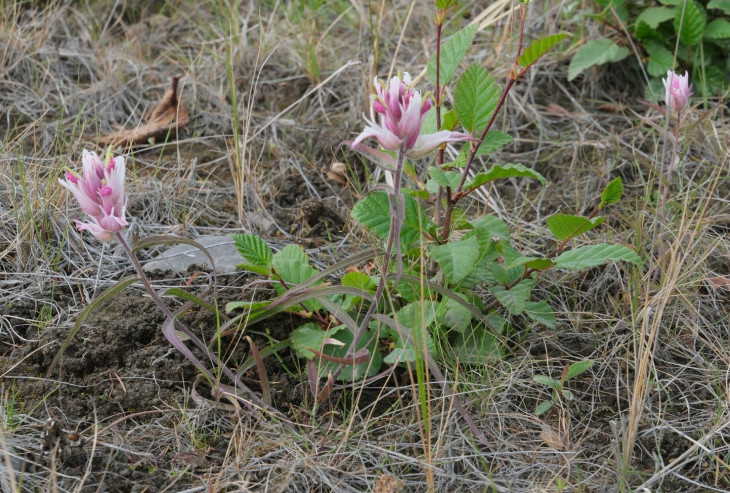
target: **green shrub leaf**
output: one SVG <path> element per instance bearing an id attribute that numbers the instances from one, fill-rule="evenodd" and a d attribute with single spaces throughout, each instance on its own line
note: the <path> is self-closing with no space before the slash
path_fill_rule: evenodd
<path id="1" fill-rule="evenodd" d="M 290 244 L 273 256 L 272 263 L 278 273 L 287 285 L 295 285 L 300 284 L 317 274 L 317 271 L 309 264 L 307 256 L 301 246 Z"/>
<path id="2" fill-rule="evenodd" d="M 568 380 L 573 378 L 589 370 L 593 365 L 595 361 L 589 360 L 583 360 L 570 364 L 564 380 Z"/>
<path id="3" fill-rule="evenodd" d="M 510 289 L 507 289 L 500 285 L 492 286 L 491 292 L 504 308 L 513 315 L 519 315 L 524 311 L 532 289 L 535 283 L 534 279 L 524 279 Z"/>
<path id="4" fill-rule="evenodd" d="M 586 69 L 596 65 L 602 65 L 606 63 L 619 61 L 627 57 L 630 53 L 629 48 L 617 46 L 611 39 L 604 38 L 588 42 L 577 51 L 570 62 L 568 73 L 568 79 L 570 82 Z"/>
<path id="5" fill-rule="evenodd" d="M 534 375 L 533 380 L 537 383 L 549 387 L 555 390 L 559 390 L 562 388 L 562 384 L 560 382 L 545 375 Z"/>
<path id="6" fill-rule="evenodd" d="M 391 223 L 391 216 L 388 196 L 385 191 L 379 190 L 367 195 L 354 206 L 351 214 L 355 220 L 369 229 L 378 236 L 385 239 L 389 235 Z M 417 202 L 412 197 L 405 195 L 405 202 L 406 217 L 401 229 L 401 242 L 404 249 L 408 249 L 420 237 L 421 227 L 425 230 L 429 228 L 431 223 Z"/>
<path id="7" fill-rule="evenodd" d="M 513 139 L 510 135 L 503 132 L 489 130 L 484 140 L 480 145 L 476 152 L 476 156 L 483 155 L 494 151 L 506 144 L 510 143 Z"/>
<path id="8" fill-rule="evenodd" d="M 547 219 L 547 225 L 551 232 L 558 240 L 563 241 L 567 239 L 575 237 L 592 229 L 603 223 L 606 218 L 598 217 L 591 219 L 581 216 L 562 214 L 555 214 Z"/>
<path id="9" fill-rule="evenodd" d="M 644 47 L 649 55 L 649 59 L 646 67 L 648 73 L 654 77 L 665 77 L 668 69 L 669 71 L 674 63 L 674 55 L 662 44 L 653 40 L 646 40 L 644 43 Z"/>
<path id="10" fill-rule="evenodd" d="M 573 35 L 567 32 L 561 32 L 546 36 L 535 41 L 523 50 L 522 54 L 518 59 L 518 64 L 525 69 L 533 65 L 536 61 L 547 53 L 551 48 L 564 39 Z"/>
<path id="11" fill-rule="evenodd" d="M 455 100 L 454 109 L 464 128 L 471 133 L 484 128 L 488 122 L 499 100 L 500 92 L 500 87 L 481 64 L 475 63 L 468 67 L 460 78 L 455 91 Z"/>
<path id="12" fill-rule="evenodd" d="M 726 14 L 730 15 L 730 0 L 710 0 L 707 5 L 707 9 L 718 9 L 722 11 Z"/>
<path id="13" fill-rule="evenodd" d="M 605 206 L 610 205 L 619 201 L 623 195 L 624 190 L 621 178 L 617 177 L 608 184 L 604 190 L 602 194 L 600 208 L 604 208 Z"/>
<path id="14" fill-rule="evenodd" d="M 251 265 L 261 267 L 268 269 L 271 265 L 272 261 L 272 252 L 270 248 L 264 240 L 257 236 L 249 234 L 232 234 L 235 246 L 244 259 Z"/>
<path id="15" fill-rule="evenodd" d="M 441 50 L 439 64 L 439 82 L 442 87 L 449 83 L 453 77 L 457 68 L 471 45 L 477 31 L 478 25 L 474 24 L 462 29 L 452 36 L 441 45 Z M 434 52 L 429 60 L 427 72 L 429 78 L 433 84 L 436 84 L 436 53 Z"/>
<path id="16" fill-rule="evenodd" d="M 536 407 L 535 414 L 536 416 L 540 416 L 550 410 L 553 406 L 553 405 L 552 401 L 543 401 Z"/>
<path id="17" fill-rule="evenodd" d="M 471 190 L 479 187 L 491 181 L 504 178 L 517 177 L 524 177 L 536 179 L 543 185 L 547 183 L 546 179 L 539 173 L 520 164 L 511 163 L 495 165 L 486 172 L 477 174 L 465 187 L 466 190 Z"/>
<path id="18" fill-rule="evenodd" d="M 675 16 L 675 8 L 661 6 L 659 7 L 651 7 L 644 10 L 642 12 L 636 19 L 636 28 L 638 29 L 640 24 L 644 23 L 652 29 L 656 29 L 661 23 L 674 18 Z"/>
<path id="19" fill-rule="evenodd" d="M 705 31 L 706 23 L 706 14 L 696 2 L 688 0 L 683 10 L 680 6 L 676 9 L 674 23 L 675 30 L 679 35 L 681 42 L 689 46 L 696 45 L 701 41 Z"/>
<path id="20" fill-rule="evenodd" d="M 539 302 L 527 302 L 525 305 L 525 314 L 531 319 L 551 329 L 555 329 L 557 325 L 556 316 L 549 304 L 545 301 Z"/>
<path id="21" fill-rule="evenodd" d="M 705 31 L 704 36 L 711 39 L 725 39 L 730 38 L 730 22 L 724 19 L 715 19 L 708 24 Z"/>
<path id="22" fill-rule="evenodd" d="M 476 237 L 472 236 L 458 241 L 450 241 L 442 245 L 432 247 L 430 251 L 431 255 L 439 265 L 447 280 L 451 283 L 457 283 L 472 271 L 479 256 L 479 243 Z"/>
<path id="23" fill-rule="evenodd" d="M 626 261 L 641 266 L 643 263 L 640 257 L 632 250 L 622 245 L 616 244 L 608 244 L 601 244 L 584 246 L 565 252 L 555 259 L 557 268 L 573 270 L 579 270 L 603 264 L 609 261 Z"/>

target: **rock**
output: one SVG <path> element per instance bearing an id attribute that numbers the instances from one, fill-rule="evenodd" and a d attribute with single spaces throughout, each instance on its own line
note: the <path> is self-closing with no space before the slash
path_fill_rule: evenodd
<path id="1" fill-rule="evenodd" d="M 195 265 L 201 268 L 211 270 L 210 261 L 202 251 L 190 245 L 181 243 L 167 250 L 151 261 L 146 262 L 143 266 L 144 272 L 164 272 L 171 271 L 177 274 L 184 274 L 188 272 L 191 266 Z M 215 270 L 217 274 L 230 274 L 237 271 L 236 265 L 244 262 L 231 237 L 223 235 L 203 235 L 194 240 L 207 249 L 215 263 Z"/>

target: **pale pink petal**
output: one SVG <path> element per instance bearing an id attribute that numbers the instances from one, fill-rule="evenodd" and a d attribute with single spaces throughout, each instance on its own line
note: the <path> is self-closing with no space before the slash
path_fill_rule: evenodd
<path id="1" fill-rule="evenodd" d="M 436 148 L 445 143 L 461 141 L 472 139 L 470 135 L 459 132 L 447 131 L 442 131 L 430 134 L 419 135 L 412 149 L 411 149 L 405 154 L 412 159 L 417 159 L 423 157 Z"/>

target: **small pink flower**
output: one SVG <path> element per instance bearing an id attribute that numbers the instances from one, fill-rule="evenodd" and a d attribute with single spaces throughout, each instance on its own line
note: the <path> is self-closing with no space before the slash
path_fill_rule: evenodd
<path id="1" fill-rule="evenodd" d="M 679 112 L 684 108 L 692 94 L 692 87 L 688 83 L 688 76 L 687 72 L 682 76 L 676 74 L 676 73 L 668 69 L 667 74 L 667 79 L 662 79 L 666 90 L 666 103 L 671 110 Z"/>
<path id="2" fill-rule="evenodd" d="M 90 231 L 100 241 L 107 242 L 113 240 L 113 234 L 119 231 L 128 224 L 125 218 L 126 200 L 124 191 L 125 169 L 125 158 L 109 156 L 106 164 L 100 159 L 96 153 L 84 150 L 82 155 L 83 171 L 81 177 L 70 171 L 66 170 L 66 180 L 59 179 L 59 183 L 72 192 L 82 208 L 92 221 L 84 223 L 76 221 L 77 229 Z"/>
<path id="3" fill-rule="evenodd" d="M 422 157 L 444 143 L 470 139 L 468 135 L 458 132 L 442 131 L 431 134 L 420 135 L 421 128 L 426 115 L 431 107 L 430 101 L 411 87 L 411 77 L 407 72 L 391 79 L 386 87 L 375 78 L 376 98 L 373 109 L 379 116 L 379 124 L 365 118 L 368 124 L 352 143 L 352 148 L 356 148 L 365 139 L 371 137 L 376 138 L 382 148 L 391 151 L 403 150 L 409 158 L 416 159 Z"/>

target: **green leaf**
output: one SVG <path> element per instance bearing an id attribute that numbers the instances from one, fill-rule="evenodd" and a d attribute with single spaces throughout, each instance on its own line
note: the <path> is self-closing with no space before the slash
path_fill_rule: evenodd
<path id="1" fill-rule="evenodd" d="M 505 222 L 495 215 L 488 214 L 471 221 L 472 226 L 475 228 L 481 228 L 487 231 L 492 238 L 496 238 L 506 240 L 510 240 L 510 233 L 509 228 Z"/>
<path id="2" fill-rule="evenodd" d="M 469 325 L 474 315 L 470 310 L 460 303 L 450 298 L 445 298 L 441 301 L 437 315 L 438 322 L 443 325 L 458 332 L 464 332 Z"/>
<path id="3" fill-rule="evenodd" d="M 675 16 L 675 9 L 673 8 L 660 6 L 662 7 L 651 7 L 644 10 L 642 12 L 637 18 L 635 24 L 638 29 L 640 23 L 644 23 L 652 29 L 656 29 L 661 23 L 674 18 Z"/>
<path id="4" fill-rule="evenodd" d="M 605 222 L 605 217 L 598 217 L 591 219 L 585 217 L 572 215 L 560 214 L 555 214 L 547 219 L 547 225 L 551 232 L 558 240 L 563 241 L 570 238 L 573 238 L 590 230 Z"/>
<path id="5" fill-rule="evenodd" d="M 272 252 L 270 248 L 264 240 L 257 236 L 249 234 L 232 234 L 235 246 L 244 259 L 252 266 L 264 268 L 264 273 L 268 272 L 272 262 Z"/>
<path id="6" fill-rule="evenodd" d="M 589 68 L 596 65 L 602 65 L 611 62 L 617 62 L 627 57 L 630 53 L 629 48 L 617 46 L 611 39 L 604 38 L 588 42 L 577 51 L 571 60 L 568 71 L 568 80 L 571 81 L 584 71 Z"/>
<path id="7" fill-rule="evenodd" d="M 730 0 L 710 0 L 707 5 L 707 9 L 717 9 L 722 10 L 726 14 L 730 15 Z"/>
<path id="8" fill-rule="evenodd" d="M 565 400 L 570 401 L 574 400 L 574 396 L 573 392 L 568 389 L 563 388 L 562 390 L 561 388 L 561 393 L 563 396 Z"/>
<path id="9" fill-rule="evenodd" d="M 724 19 L 715 19 L 707 25 L 704 35 L 706 38 L 715 39 L 725 39 L 730 38 L 730 22 Z"/>
<path id="10" fill-rule="evenodd" d="M 301 246 L 290 244 L 273 256 L 272 265 L 287 285 L 295 285 L 300 284 L 317 274 L 317 270 L 308 264 L 308 258 Z"/>
<path id="11" fill-rule="evenodd" d="M 384 239 L 388 237 L 390 231 L 391 221 L 390 207 L 387 193 L 381 189 L 367 195 L 354 206 L 351 214 L 355 220 L 369 229 L 378 236 Z M 422 224 L 423 230 L 427 230 L 432 224 L 414 198 L 405 195 L 405 205 L 406 217 L 401 229 L 401 239 L 402 247 L 406 250 L 420 237 Z"/>
<path id="12" fill-rule="evenodd" d="M 512 142 L 513 138 L 508 134 L 498 131 L 489 130 L 484 140 L 480 145 L 476 152 L 475 156 L 483 155 L 492 152 L 505 145 Z"/>
<path id="13" fill-rule="evenodd" d="M 617 177 L 608 184 L 602 193 L 601 202 L 600 208 L 604 208 L 605 206 L 610 205 L 619 201 L 623 195 L 624 190 L 621 178 Z"/>
<path id="14" fill-rule="evenodd" d="M 428 173 L 431 178 L 427 183 L 427 189 L 432 193 L 436 193 L 439 185 L 444 188 L 449 187 L 456 189 L 460 182 L 462 173 L 451 171 L 444 171 L 436 166 L 430 166 L 428 169 Z"/>
<path id="15" fill-rule="evenodd" d="M 536 407 L 535 414 L 536 416 L 540 416 L 548 411 L 553 407 L 553 403 L 550 401 L 543 401 Z"/>
<path id="16" fill-rule="evenodd" d="M 547 183 L 546 179 L 539 173 L 520 164 L 511 163 L 494 165 L 487 172 L 477 174 L 465 187 L 466 190 L 472 190 L 481 186 L 491 181 L 504 178 L 517 177 L 524 177 L 536 179 L 543 185 Z"/>
<path id="17" fill-rule="evenodd" d="M 570 364 L 564 380 L 568 380 L 573 378 L 589 370 L 593 365 L 595 361 L 589 360 L 583 360 Z"/>
<path id="18" fill-rule="evenodd" d="M 409 334 L 417 347 L 401 337 L 396 330 L 391 329 L 390 333 L 396 340 L 396 348 L 383 359 L 386 364 L 392 364 L 416 361 L 417 356 L 416 351 L 421 353 L 423 341 L 421 337 L 426 336 L 425 345 L 429 354 L 434 354 L 435 346 L 428 329 L 434 322 L 436 315 L 436 308 L 432 301 L 419 301 L 409 304 L 400 309 L 395 317 L 401 329 Z M 419 357 L 424 358 L 425 354 Z"/>
<path id="19" fill-rule="evenodd" d="M 555 259 L 557 268 L 573 270 L 579 270 L 603 264 L 609 261 L 626 261 L 641 266 L 643 265 L 641 258 L 632 250 L 622 245 L 601 243 L 603 244 L 584 246 L 565 252 Z"/>
<path id="20" fill-rule="evenodd" d="M 696 2 L 690 0 L 685 3 L 685 8 L 678 7 L 676 10 L 674 24 L 675 30 L 679 35 L 680 41 L 689 46 L 697 45 L 702 39 L 706 25 L 706 14 Z"/>
<path id="21" fill-rule="evenodd" d="M 446 10 L 451 7 L 457 4 L 457 0 L 437 0 L 436 3 L 436 8 L 440 10 Z"/>
<path id="22" fill-rule="evenodd" d="M 533 380 L 537 383 L 549 387 L 554 390 L 560 390 L 563 386 L 560 382 L 545 375 L 534 375 Z"/>
<path id="23" fill-rule="evenodd" d="M 375 283 L 371 277 L 363 272 L 359 272 L 353 271 L 354 272 L 349 272 L 343 276 L 341 282 L 343 286 L 347 286 L 356 288 L 360 289 L 364 291 L 372 291 L 375 287 Z"/>
<path id="24" fill-rule="evenodd" d="M 533 65 L 536 61 L 547 53 L 551 48 L 564 39 L 573 35 L 567 32 L 561 32 L 546 36 L 534 42 L 524 49 L 522 54 L 518 59 L 518 64 L 525 69 Z"/>
<path id="25" fill-rule="evenodd" d="M 483 365 L 502 360 L 504 351 L 502 343 L 490 332 L 480 325 L 476 327 L 468 327 L 466 331 L 457 335 L 452 346 L 454 353 L 454 358 L 458 359 L 460 363 L 475 365 Z"/>
<path id="26" fill-rule="evenodd" d="M 455 99 L 454 108 L 459 119 L 466 130 L 471 133 L 484 128 L 488 122 L 498 103 L 500 95 L 500 87 L 481 64 L 475 63 L 468 67 L 460 78 L 455 91 Z"/>
<path id="27" fill-rule="evenodd" d="M 646 40 L 644 43 L 644 47 L 649 55 L 649 59 L 646 67 L 648 73 L 654 77 L 666 76 L 667 70 L 671 69 L 674 63 L 674 57 L 671 51 L 669 51 L 662 43 L 652 40 Z"/>
<path id="28" fill-rule="evenodd" d="M 441 129 L 450 131 L 454 129 L 458 123 L 458 117 L 453 109 L 443 114 L 442 120 L 443 120 Z"/>
<path id="29" fill-rule="evenodd" d="M 476 237 L 473 236 L 459 241 L 450 241 L 442 245 L 432 247 L 430 250 L 431 255 L 439 265 L 447 280 L 451 283 L 457 283 L 472 271 L 479 256 L 479 243 Z"/>
<path id="30" fill-rule="evenodd" d="M 354 338 L 352 332 L 344 329 L 344 325 L 331 328 L 326 331 L 321 329 L 314 323 L 308 323 L 292 331 L 292 346 L 296 351 L 299 357 L 309 359 L 319 360 L 318 356 L 307 348 L 313 349 L 324 354 L 338 358 L 344 358 Z M 353 366 L 346 364 L 338 380 L 343 381 L 356 381 L 366 376 L 371 376 L 377 374 L 382 364 L 382 356 L 376 345 L 377 340 L 370 331 L 366 331 L 358 345 L 357 350 L 367 347 L 371 355 L 371 360 Z M 318 366 L 318 374 L 323 377 L 334 371 L 339 366 L 336 362 L 321 360 Z"/>
<path id="31" fill-rule="evenodd" d="M 442 87 L 448 84 L 453 77 L 457 68 L 471 45 L 477 31 L 478 24 L 473 24 L 462 29 L 452 36 L 441 45 L 441 50 L 439 64 L 439 82 Z M 428 76 L 432 83 L 436 85 L 436 54 L 435 51 L 429 59 L 428 68 Z"/>
<path id="32" fill-rule="evenodd" d="M 534 279 L 524 279 L 510 289 L 509 290 L 500 285 L 495 285 L 490 288 L 491 292 L 504 308 L 512 315 L 519 315 L 524 311 L 532 289 L 535 283 Z"/>
<path id="33" fill-rule="evenodd" d="M 527 302 L 525 305 L 525 314 L 531 319 L 551 329 L 555 329 L 557 325 L 556 317 L 554 312 L 550 306 L 545 300 L 540 302 Z"/>

